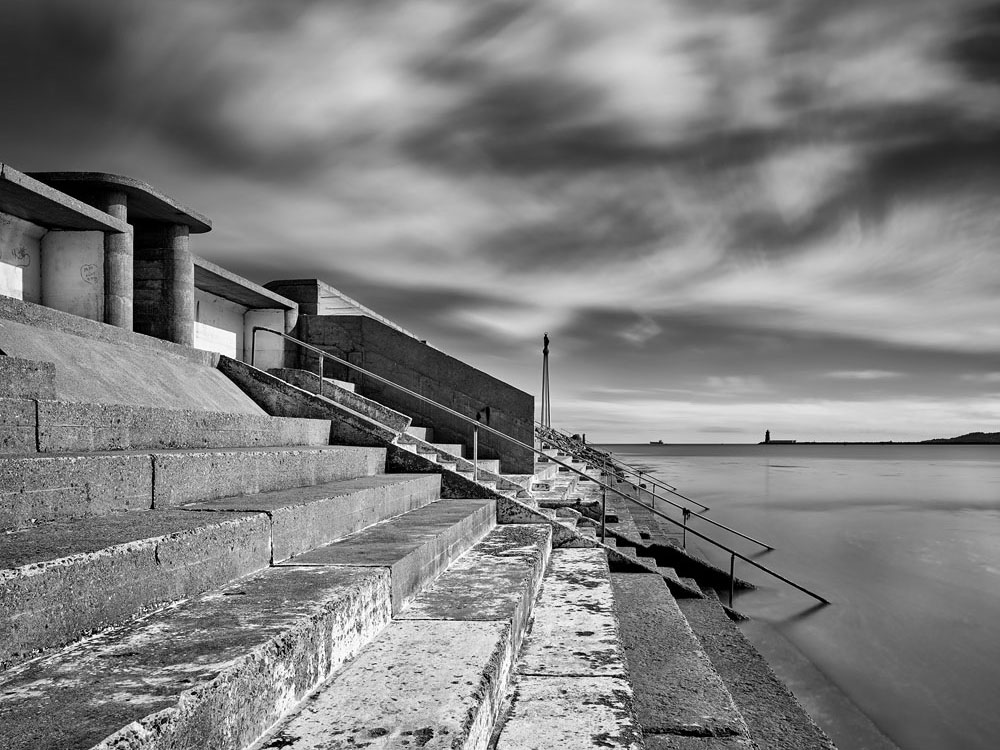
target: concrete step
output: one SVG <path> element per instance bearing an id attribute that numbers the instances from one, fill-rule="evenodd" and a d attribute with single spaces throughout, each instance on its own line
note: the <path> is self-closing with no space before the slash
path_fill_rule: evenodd
<path id="1" fill-rule="evenodd" d="M 397 615 L 391 627 L 267 738 L 262 746 L 295 750 L 368 747 L 485 747 L 510 678 L 510 673 L 551 548 L 551 529 L 543 525 L 499 525 L 454 563 Z"/>
<path id="2" fill-rule="evenodd" d="M 315 567 L 277 567 L 107 631 L 53 655 L 26 662 L 0 674 L 0 746 L 8 750 L 74 750 L 78 748 L 212 748 L 216 750 L 241 750 L 249 745 L 390 623 L 390 571 L 377 567 Z"/>
<path id="3" fill-rule="evenodd" d="M 677 600 L 680 608 L 733 698 L 748 726 L 750 736 L 757 746 L 785 750 L 834 750 L 833 743 L 805 711 L 787 687 L 777 677 L 763 658 L 743 635 L 737 625 L 730 619 L 713 591 L 706 591 L 706 598 Z"/>
<path id="4" fill-rule="evenodd" d="M 272 417 L 267 415 L 170 409 L 120 404 L 81 403 L 50 400 L 0 399 L 0 453 L 57 453 L 182 448 L 329 445 L 331 426 L 330 420 Z"/>
<path id="5" fill-rule="evenodd" d="M 454 449 L 456 445 L 438 444 L 428 443 L 415 436 L 407 434 L 396 439 L 397 445 L 407 451 L 414 453 L 439 464 L 448 471 L 454 471 L 471 481 L 474 467 L 472 462 L 442 448 Z M 480 467 L 477 473 L 479 483 L 495 491 L 512 491 L 516 493 L 523 491 L 523 487 L 499 474 Z"/>
<path id="6" fill-rule="evenodd" d="M 478 464 L 480 470 L 487 471 L 496 474 L 500 474 L 500 461 L 497 459 L 479 459 Z"/>
<path id="7" fill-rule="evenodd" d="M 634 713 L 633 698 L 619 637 L 606 554 L 600 549 L 555 549 L 536 605 L 532 629 L 521 652 L 509 697 L 511 709 L 499 732 L 496 750 L 523 750 L 539 748 L 589 747 L 641 749 L 641 732 Z"/>
<path id="8" fill-rule="evenodd" d="M 421 427 L 410 425 L 405 430 L 406 434 L 427 442 L 433 442 L 433 429 L 430 427 Z"/>
<path id="9" fill-rule="evenodd" d="M 464 445 L 460 444 L 434 443 L 429 443 L 437 450 L 459 458 L 463 458 L 465 449 Z"/>
<path id="10" fill-rule="evenodd" d="M 22 528 L 36 522 L 93 516 L 118 511 L 172 508 L 190 502 L 303 486 L 378 473 L 384 465 L 385 449 L 328 445 L 321 447 L 159 451 L 0 457 L 0 529 Z"/>
<path id="11" fill-rule="evenodd" d="M 356 393 L 352 383 L 350 388 L 344 388 L 338 384 L 344 381 L 323 378 L 322 397 L 365 417 L 387 426 L 396 431 L 402 431 L 410 425 L 410 418 L 378 402 Z M 315 394 L 320 395 L 320 383 L 316 373 L 305 370 L 289 368 L 274 368 L 266 372 L 296 388 Z"/>
<path id="12" fill-rule="evenodd" d="M 647 742 L 653 735 L 661 735 L 664 743 L 692 736 L 742 740 L 749 747 L 748 728 L 730 695 L 660 575 L 636 573 L 612 573 L 611 578 L 622 639 L 634 693 L 637 716 Z"/>
<path id="13" fill-rule="evenodd" d="M 541 481 L 552 478 L 558 474 L 558 465 L 551 462 L 536 462 L 534 471 L 534 475 L 537 480 Z"/>
<path id="14" fill-rule="evenodd" d="M 331 566 L 346 565 L 385 567 L 391 570 L 392 610 L 395 615 L 427 582 L 443 570 L 457 557 L 487 533 L 496 523 L 496 508 L 494 500 L 472 499 L 443 499 L 375 525 L 349 537 L 300 555 L 279 565 Z"/>
<path id="15" fill-rule="evenodd" d="M 380 475 L 186 506 L 187 509 L 122 513 L 43 524 L 5 535 L 0 551 L 0 600 L 5 604 L 0 619 L 0 666 L 28 658 L 32 651 L 62 645 L 90 632 L 119 623 L 147 607 L 195 595 L 376 523 L 437 500 L 439 493 L 438 475 Z"/>

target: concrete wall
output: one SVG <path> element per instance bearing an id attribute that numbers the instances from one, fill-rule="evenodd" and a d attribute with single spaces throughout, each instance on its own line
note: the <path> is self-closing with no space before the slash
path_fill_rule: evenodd
<path id="1" fill-rule="evenodd" d="M 380 322 L 364 316 L 321 316 L 301 315 L 293 335 L 474 419 L 478 413 L 485 416 L 488 407 L 488 425 L 529 445 L 533 443 L 534 400 L 532 396 Z M 364 378 L 335 363 L 327 363 L 325 376 L 355 382 L 359 393 L 411 417 L 416 425 L 434 427 L 435 442 L 466 444 L 466 457 L 471 457 L 472 425 L 374 380 Z M 534 455 L 497 437 L 480 433 L 480 458 L 500 458 L 503 471 L 509 473 L 533 473 Z M 290 366 L 316 371 L 318 357 L 289 349 Z"/>
<path id="2" fill-rule="evenodd" d="M 102 232 L 84 232 L 51 230 L 41 238 L 41 301 L 45 306 L 92 320 L 104 321 L 104 237 Z"/>
<path id="3" fill-rule="evenodd" d="M 0 277 L 7 279 L 6 285 L 0 280 L 0 294 L 35 303 L 41 303 L 41 240 L 47 229 L 22 219 L 0 212 Z M 20 277 L 19 283 L 12 280 L 16 277 Z"/>
<path id="4" fill-rule="evenodd" d="M 203 290 L 196 288 L 194 292 L 195 314 L 194 347 L 217 352 L 238 359 L 243 359 L 244 345 L 244 316 L 247 311 L 246 307 Z"/>

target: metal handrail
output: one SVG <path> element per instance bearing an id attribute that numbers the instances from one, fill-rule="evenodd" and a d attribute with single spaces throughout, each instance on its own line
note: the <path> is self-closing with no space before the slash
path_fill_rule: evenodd
<path id="1" fill-rule="evenodd" d="M 676 491 L 670 490 L 672 494 L 703 508 L 703 512 L 693 512 L 689 509 L 653 491 L 642 488 L 654 499 L 650 507 L 655 507 L 655 500 L 659 500 L 684 512 L 685 526 L 688 516 L 694 516 L 703 520 L 714 526 L 753 543 L 769 551 L 773 551 L 775 547 L 704 515 L 709 508 L 700 503 L 689 498 Z M 617 468 L 625 470 L 634 475 L 638 472 L 615 458 L 610 453 L 597 450 L 588 446 L 584 446 L 590 451 L 613 464 Z M 571 437 L 567 436 L 554 428 L 547 428 L 569 441 L 573 441 Z M 639 493 L 641 488 L 631 481 L 623 480 Z M 572 448 L 563 444 L 562 448 L 566 450 L 572 455 L 578 455 Z"/>
<path id="2" fill-rule="evenodd" d="M 685 525 L 650 506 L 591 476 L 571 465 L 536 448 L 418 393 L 290 335 L 264 326 L 253 326 L 252 333 L 251 366 L 254 366 L 257 332 L 262 331 L 271 333 L 316 353 L 324 359 L 329 359 L 382 383 L 388 385 L 413 397 L 473 425 L 475 430 L 482 429 L 520 447 L 528 450 L 537 455 L 543 455 L 547 459 L 595 483 L 606 492 L 610 491 L 626 500 L 648 509 L 654 514 L 675 525 Z M 730 604 L 733 598 L 735 558 L 738 558 L 825 604 L 830 604 L 825 598 L 795 583 L 778 573 L 737 552 L 731 548 L 693 529 L 685 527 L 687 531 L 727 552 L 731 555 L 730 580 Z M 606 539 L 603 518 L 606 513 L 606 497 L 602 515 L 602 544 Z"/>

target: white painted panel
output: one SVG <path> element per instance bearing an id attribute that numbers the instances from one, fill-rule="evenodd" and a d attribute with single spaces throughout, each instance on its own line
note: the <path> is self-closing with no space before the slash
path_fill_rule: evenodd
<path id="1" fill-rule="evenodd" d="M 281 309 L 258 309 L 248 311 L 245 316 L 245 342 L 244 346 L 245 354 L 244 361 L 250 362 L 253 343 L 252 338 L 252 330 L 254 326 L 261 326 L 282 332 L 287 332 L 285 322 L 285 311 Z M 258 332 L 256 350 L 254 357 L 254 366 L 263 370 L 284 367 L 284 340 L 278 336 L 265 332 Z"/>
<path id="2" fill-rule="evenodd" d="M 45 228 L 20 218 L 0 212 L 0 261 L 7 264 L 21 269 L 21 299 L 37 304 L 41 304 L 41 238 L 47 233 Z"/>
<path id="3" fill-rule="evenodd" d="M 202 323 L 194 322 L 194 348 L 221 353 L 232 358 L 237 358 L 237 333 Z"/>
<path id="4" fill-rule="evenodd" d="M 204 290 L 196 288 L 194 292 L 194 297 L 196 305 L 195 314 L 195 321 L 214 328 L 232 332 L 236 339 L 236 345 L 235 354 L 226 355 L 241 360 L 243 356 L 244 324 L 244 316 L 248 308 L 244 306 Z"/>
<path id="5" fill-rule="evenodd" d="M 22 268 L 10 265 L 6 263 L 0 262 L 0 295 L 11 297 L 21 300 L 23 299 L 23 277 Z"/>

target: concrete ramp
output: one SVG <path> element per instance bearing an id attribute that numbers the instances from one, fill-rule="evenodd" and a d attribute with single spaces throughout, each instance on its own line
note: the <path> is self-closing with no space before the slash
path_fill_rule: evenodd
<path id="1" fill-rule="evenodd" d="M 152 407 L 263 415 L 264 411 L 218 370 L 154 345 L 155 341 L 135 335 L 135 342 L 108 341 L 0 318 L 0 353 L 37 362 L 49 362 L 55 366 L 55 399 L 62 401 Z"/>

